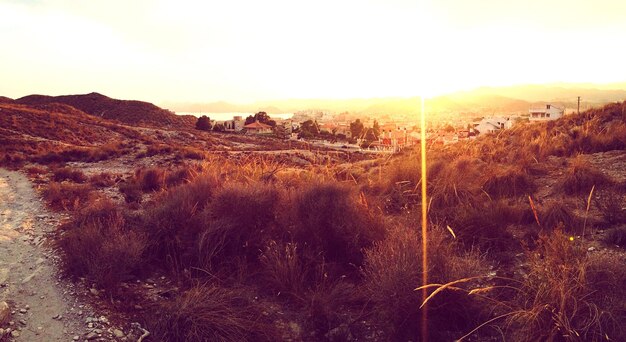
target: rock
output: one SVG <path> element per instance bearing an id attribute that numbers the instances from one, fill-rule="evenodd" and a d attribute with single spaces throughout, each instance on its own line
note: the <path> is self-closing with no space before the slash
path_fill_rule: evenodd
<path id="1" fill-rule="evenodd" d="M 589 251 L 595 251 L 596 249 L 596 248 L 592 246 L 593 247 L 589 247 L 588 250 Z"/>
<path id="2" fill-rule="evenodd" d="M 5 333 L 4 329 L 0 328 L 0 338 L 2 338 L 3 337 Z"/>
<path id="3" fill-rule="evenodd" d="M 93 328 L 94 326 L 94 324 L 92 323 L 88 323 L 87 326 L 89 328 Z"/>
<path id="4" fill-rule="evenodd" d="M 92 331 L 93 332 L 88 333 L 85 337 L 86 340 L 93 340 L 97 338 L 98 336 L 98 334 Z"/>
<path id="5" fill-rule="evenodd" d="M 98 290 L 94 288 L 90 288 L 90 290 L 89 290 L 92 295 L 97 296 L 99 295 L 99 291 Z"/>
<path id="6" fill-rule="evenodd" d="M 99 322 L 107 324 L 109 323 L 108 319 L 104 316 L 100 316 L 99 318 Z"/>
<path id="7" fill-rule="evenodd" d="M 19 312 L 22 314 L 28 313 L 26 312 L 28 311 L 24 308 L 20 309 L 19 308 Z"/>
<path id="8" fill-rule="evenodd" d="M 76 335 L 74 337 L 73 335 L 73 340 L 76 341 L 78 341 L 80 338 L 80 336 Z"/>
<path id="9" fill-rule="evenodd" d="M 114 329 L 113 331 L 113 335 L 118 338 L 121 338 L 125 336 L 125 334 L 119 329 Z"/>
<path id="10" fill-rule="evenodd" d="M 93 332 L 97 334 L 102 334 L 103 332 L 103 330 L 101 329 L 94 329 Z"/>
<path id="11" fill-rule="evenodd" d="M 11 332 L 11 336 L 14 338 L 16 338 L 20 336 L 20 335 L 19 331 L 15 330 L 14 330 L 12 331 Z"/>
<path id="12" fill-rule="evenodd" d="M 1 301 L 3 302 L 0 302 L 0 324 L 4 324 L 5 323 L 9 320 L 11 313 L 9 306 L 5 301 Z"/>

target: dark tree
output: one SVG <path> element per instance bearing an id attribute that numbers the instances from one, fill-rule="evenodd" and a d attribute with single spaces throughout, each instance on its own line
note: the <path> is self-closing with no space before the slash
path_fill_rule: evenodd
<path id="1" fill-rule="evenodd" d="M 206 131 L 210 131 L 212 127 L 211 123 L 210 118 L 205 115 L 199 117 L 196 123 L 196 129 Z"/>
<path id="2" fill-rule="evenodd" d="M 350 129 L 352 137 L 355 138 L 355 139 L 360 137 L 364 132 L 364 126 L 360 119 L 356 119 L 356 120 L 357 121 L 350 123 Z"/>
<path id="3" fill-rule="evenodd" d="M 213 130 L 219 132 L 224 132 L 225 130 L 225 128 L 223 124 L 217 124 L 213 126 Z"/>
<path id="4" fill-rule="evenodd" d="M 380 136 L 380 126 L 378 122 L 378 121 L 375 120 L 372 127 L 374 135 L 375 135 L 376 139 Z"/>
<path id="5" fill-rule="evenodd" d="M 265 124 L 275 127 L 276 126 L 276 122 L 270 118 L 270 117 L 266 112 L 262 111 L 257 113 L 253 116 L 248 116 L 245 121 L 245 125 L 247 125 L 256 121 Z"/>
<path id="6" fill-rule="evenodd" d="M 304 138 L 309 138 L 317 136 L 320 134 L 318 123 L 312 120 L 308 120 L 306 121 L 301 123 L 300 128 L 300 136 Z"/>

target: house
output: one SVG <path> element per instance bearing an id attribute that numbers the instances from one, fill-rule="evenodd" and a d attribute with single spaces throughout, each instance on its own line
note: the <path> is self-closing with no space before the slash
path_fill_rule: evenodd
<path id="1" fill-rule="evenodd" d="M 244 130 L 245 129 L 247 133 L 256 134 L 271 134 L 272 132 L 272 126 L 255 121 L 255 122 L 249 124 L 244 126 Z"/>
<path id="2" fill-rule="evenodd" d="M 529 111 L 530 117 L 530 121 L 540 121 L 555 120 L 563 116 L 564 112 L 564 109 L 555 106 L 550 104 L 546 104 L 545 108 L 531 109 Z"/>
<path id="3" fill-rule="evenodd" d="M 234 116 L 232 120 L 228 120 L 224 121 L 224 125 L 225 131 L 230 132 L 239 132 L 243 130 L 245 122 L 242 118 L 242 116 Z"/>
<path id="4" fill-rule="evenodd" d="M 492 133 L 493 132 L 498 131 L 502 129 L 508 129 L 512 127 L 514 122 L 509 118 L 483 118 L 479 123 L 475 123 L 473 128 L 480 134 Z"/>

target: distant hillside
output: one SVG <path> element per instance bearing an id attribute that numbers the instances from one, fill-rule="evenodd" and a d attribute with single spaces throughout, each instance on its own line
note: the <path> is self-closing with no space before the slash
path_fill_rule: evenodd
<path id="1" fill-rule="evenodd" d="M 12 103 L 14 100 L 7 97 L 1 96 L 0 97 L 0 103 Z"/>
<path id="2" fill-rule="evenodd" d="M 158 107 L 153 104 L 146 102 L 130 100 L 123 100 L 113 99 L 98 93 L 89 93 L 91 94 L 79 95 L 49 96 L 43 95 L 30 95 L 15 100 L 16 103 L 30 105 L 45 105 L 54 103 L 58 103 L 68 105 L 87 113 L 95 116 L 119 121 L 130 124 L 138 124 L 140 123 L 161 126 L 165 125 L 169 126 L 174 125 L 190 125 L 194 123 L 190 118 L 182 117 L 178 116 L 172 112 Z"/>
<path id="3" fill-rule="evenodd" d="M 575 108 L 577 96 L 581 96 L 581 109 L 618 101 L 626 100 L 626 84 L 609 84 L 605 85 L 583 84 L 553 84 L 549 85 L 534 85 L 503 87 L 483 87 L 468 91 L 457 92 L 431 98 L 425 103 L 431 112 L 472 112 L 476 113 L 495 112 L 524 112 L 533 106 L 537 106 L 549 102 L 569 108 Z M 296 99 L 265 101 L 261 101 L 250 104 L 236 104 L 222 101 L 209 103 L 167 103 L 166 107 L 183 112 L 223 112 L 227 113 L 238 112 L 254 112 L 262 110 L 271 113 L 282 113 L 306 110 L 318 110 L 338 113 L 346 111 L 355 114 L 371 115 L 376 114 L 413 114 L 419 112 L 420 104 L 419 97 L 401 97 L 352 99 Z"/>
<path id="4" fill-rule="evenodd" d="M 504 87 L 483 87 L 472 91 L 456 93 L 453 95 L 462 96 L 468 96 L 495 95 L 519 99 L 532 102 L 547 101 L 576 102 L 577 96 L 581 96 L 581 101 L 599 104 L 622 101 L 626 99 L 626 90 L 622 89 L 608 89 L 602 86 L 596 86 L 589 84 L 558 84 L 554 85 L 528 85 Z"/>

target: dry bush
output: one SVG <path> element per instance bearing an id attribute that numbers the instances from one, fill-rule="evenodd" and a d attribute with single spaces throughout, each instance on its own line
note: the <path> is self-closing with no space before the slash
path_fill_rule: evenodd
<path id="1" fill-rule="evenodd" d="M 166 186 L 166 179 L 167 173 L 164 169 L 158 168 L 150 168 L 148 169 L 140 169 L 135 172 L 135 179 L 136 181 L 144 192 L 156 191 L 164 189 Z"/>
<path id="2" fill-rule="evenodd" d="M 112 174 L 108 172 L 103 172 L 94 175 L 90 177 L 89 182 L 94 186 L 98 188 L 106 188 L 115 185 L 116 181 L 115 179 L 115 175 Z"/>
<path id="3" fill-rule="evenodd" d="M 615 224 L 623 222 L 626 222 L 626 202 L 624 199 L 624 195 L 613 189 L 609 190 L 601 193 L 595 202 L 603 217 L 605 221 L 609 224 Z"/>
<path id="4" fill-rule="evenodd" d="M 149 251 L 152 258 L 156 258 L 160 262 L 168 261 L 170 267 L 179 268 L 183 251 L 194 249 L 197 244 L 197 238 L 202 226 L 199 215 L 211 201 L 214 193 L 219 187 L 217 180 L 207 175 L 196 177 L 193 182 L 174 187 L 160 194 L 155 198 L 154 202 L 144 213 L 142 226 L 150 241 Z"/>
<path id="5" fill-rule="evenodd" d="M 369 208 L 362 195 L 360 199 L 350 189 L 337 183 L 314 184 L 295 195 L 292 204 L 294 211 L 294 238 L 298 245 L 310 250 L 314 254 L 321 253 L 327 261 L 343 265 L 361 265 L 363 257 L 362 249 L 370 246 L 375 241 L 382 239 L 384 235 L 384 230 L 381 217 Z"/>
<path id="6" fill-rule="evenodd" d="M 30 166 L 25 169 L 25 171 L 31 176 L 35 176 L 40 175 L 47 174 L 48 170 L 46 168 L 38 166 Z"/>
<path id="7" fill-rule="evenodd" d="M 460 206 L 455 209 L 451 222 L 451 226 L 458 238 L 460 242 L 469 247 L 477 245 L 484 248 L 495 249 L 495 251 L 505 251 L 515 244 L 510 233 L 505 229 L 510 225 L 524 223 L 525 216 L 525 209 L 515 204 L 510 204 L 504 200 L 497 201 L 489 201 L 484 204 L 468 206 Z"/>
<path id="8" fill-rule="evenodd" d="M 513 166 L 507 167 L 500 165 L 494 170 L 492 175 L 490 174 L 486 182 L 484 183 L 483 188 L 490 196 L 495 198 L 508 197 L 515 197 L 534 193 L 535 187 L 530 177 L 520 169 Z"/>
<path id="9" fill-rule="evenodd" d="M 151 314 L 147 317 L 149 329 L 158 341 L 185 342 L 222 341 L 230 342 L 251 341 L 272 341 L 278 338 L 274 327 L 270 324 L 264 322 L 262 316 L 262 308 L 249 299 L 250 295 L 239 289 L 221 287 L 209 284 L 195 286 L 176 297 L 173 301 L 165 302 Z"/>
<path id="10" fill-rule="evenodd" d="M 428 187 L 430 194 L 429 207 L 431 211 L 438 212 L 447 212 L 449 209 L 459 205 L 472 205 L 480 203 L 479 195 L 481 194 L 481 181 L 484 167 L 484 163 L 479 160 L 473 158 L 461 156 L 448 164 L 440 171 L 432 177 L 428 177 Z"/>
<path id="11" fill-rule="evenodd" d="M 307 267 L 301 257 L 300 252 L 296 243 L 287 243 L 270 241 L 265 248 L 259 259 L 262 266 L 262 275 L 266 287 L 278 293 L 292 298 L 302 296 L 306 287 L 307 273 Z"/>
<path id="12" fill-rule="evenodd" d="M 143 196 L 143 192 L 139 184 L 133 181 L 126 181 L 118 184 L 118 188 L 120 192 L 124 197 L 126 203 L 133 204 L 137 204 L 141 203 Z"/>
<path id="13" fill-rule="evenodd" d="M 73 222 L 65 226 L 58 243 L 63 251 L 64 263 L 68 272 L 75 276 L 84 276 L 102 287 L 113 290 L 119 282 L 126 279 L 140 268 L 143 263 L 143 254 L 147 244 L 145 236 L 129 229 L 125 224 L 125 220 L 120 210 L 109 200 L 100 199 L 87 204 L 76 216 Z"/>
<path id="14" fill-rule="evenodd" d="M 554 201 L 547 204 L 539 211 L 539 219 L 542 227 L 546 229 L 551 230 L 562 224 L 568 231 L 576 231 L 582 227 L 582 221 L 574 214 L 573 209 L 566 201 L 560 200 L 562 201 Z"/>
<path id="15" fill-rule="evenodd" d="M 43 192 L 43 195 L 50 207 L 56 210 L 75 210 L 79 208 L 90 199 L 94 197 L 93 188 L 88 184 L 61 183 L 55 182 L 50 182 L 47 187 Z"/>
<path id="16" fill-rule="evenodd" d="M 349 314 L 352 309 L 363 310 L 366 299 L 356 286 L 344 279 L 333 280 L 324 276 L 324 267 L 320 265 L 317 270 L 316 280 L 311 284 L 310 289 L 305 292 L 303 297 L 298 298 L 300 303 L 303 307 L 306 314 L 306 327 L 315 332 L 319 333 L 331 341 L 336 341 L 349 340 L 348 336 L 329 336 L 328 333 L 333 329 L 343 324 L 348 325 L 354 322 L 354 318 Z M 350 334 L 348 329 L 346 335 Z"/>
<path id="17" fill-rule="evenodd" d="M 67 180 L 77 183 L 83 183 L 87 181 L 87 178 L 84 173 L 80 170 L 74 169 L 68 167 L 59 168 L 54 170 L 52 179 L 57 182 L 61 182 Z"/>
<path id="18" fill-rule="evenodd" d="M 622 226 L 622 227 L 615 228 L 607 231 L 606 236 L 604 240 L 607 244 L 615 245 L 619 246 L 623 248 L 626 248 L 626 226 Z"/>
<path id="19" fill-rule="evenodd" d="M 385 330 L 391 340 L 414 340 L 420 337 L 420 315 L 421 291 L 414 291 L 422 283 L 422 254 L 420 233 L 415 229 L 404 227 L 398 227 L 391 230 L 383 241 L 377 242 L 365 251 L 365 260 L 363 269 L 364 283 L 364 291 L 373 304 L 372 312 L 374 321 L 379 328 Z M 484 259 L 475 252 L 463 252 L 458 249 L 450 234 L 438 227 L 429 230 L 429 280 L 433 283 L 443 283 L 464 278 L 487 274 L 487 266 Z M 430 330 L 436 340 L 445 340 L 444 332 L 464 330 L 479 321 L 481 315 L 479 309 L 467 295 L 451 291 L 430 304 L 429 319 Z M 451 340 L 449 335 L 447 340 Z"/>
<path id="20" fill-rule="evenodd" d="M 610 183 L 610 180 L 600 171 L 593 167 L 581 157 L 579 156 L 571 160 L 569 168 L 560 184 L 566 193 L 570 195 L 579 194 L 588 194 L 591 190 L 593 186 L 598 187 L 606 185 Z"/>
<path id="21" fill-rule="evenodd" d="M 557 229 L 552 235 L 540 237 L 538 251 L 529 254 L 529 274 L 518 287 L 517 295 L 513 302 L 509 304 L 512 309 L 507 324 L 514 340 L 525 341 L 579 341 L 622 340 L 626 337 L 622 331 L 625 314 L 623 310 L 626 298 L 622 292 L 615 292 L 615 288 L 623 288 L 626 284 L 626 269 L 623 264 L 615 264 L 612 257 L 589 256 L 583 247 L 575 245 L 567 236 Z"/>
<path id="22" fill-rule="evenodd" d="M 238 184 L 232 184 L 216 192 L 213 199 L 200 216 L 200 230 L 193 240 L 198 242 L 198 246 L 196 258 L 203 269 L 212 270 L 234 270 L 239 267 L 238 263 L 248 264 L 257 262 L 260 253 L 270 240 L 278 237 L 275 231 L 275 212 L 280 199 L 280 193 L 273 187 L 267 185 L 257 184 L 250 186 Z"/>

